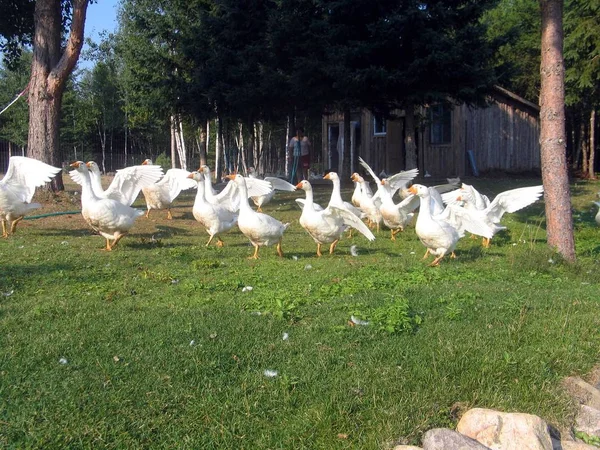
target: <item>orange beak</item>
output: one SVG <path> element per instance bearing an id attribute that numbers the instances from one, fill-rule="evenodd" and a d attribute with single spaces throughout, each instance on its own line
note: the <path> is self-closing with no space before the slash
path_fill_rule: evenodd
<path id="1" fill-rule="evenodd" d="M 382 179 L 381 181 L 381 185 L 385 185 L 386 183 L 386 179 Z"/>
<path id="2" fill-rule="evenodd" d="M 147 163 L 148 165 L 147 160 L 144 160 L 141 165 L 147 165 Z"/>
<path id="3" fill-rule="evenodd" d="M 354 172 L 351 176 L 351 180 L 355 182 L 357 181 L 357 174 L 355 173 Z"/>
<path id="4" fill-rule="evenodd" d="M 298 189 L 302 189 L 303 185 L 303 183 L 301 182 L 299 183 L 295 186 L 297 190 Z"/>
<path id="5" fill-rule="evenodd" d="M 408 190 L 411 194 L 416 195 L 417 195 L 417 191 L 415 187 L 414 186 L 413 184 Z"/>
<path id="6" fill-rule="evenodd" d="M 79 162 L 75 162 L 71 164 L 70 163 L 70 167 L 78 168 L 80 165 L 80 163 Z"/>
<path id="7" fill-rule="evenodd" d="M 458 201 L 462 201 L 462 196 L 459 195 L 456 200 Z"/>
<path id="8" fill-rule="evenodd" d="M 194 174 L 192 173 L 190 173 L 186 178 L 194 179 L 192 178 L 194 178 Z"/>
<path id="9" fill-rule="evenodd" d="M 322 178 L 329 180 L 331 180 L 329 173 L 328 173 Z"/>
<path id="10" fill-rule="evenodd" d="M 234 174 L 230 175 L 226 175 L 225 177 L 229 179 L 230 180 L 234 180 L 236 175 L 232 175 Z"/>
<path id="11" fill-rule="evenodd" d="M 85 165 L 89 168 L 91 168 L 91 162 L 87 162 Z"/>

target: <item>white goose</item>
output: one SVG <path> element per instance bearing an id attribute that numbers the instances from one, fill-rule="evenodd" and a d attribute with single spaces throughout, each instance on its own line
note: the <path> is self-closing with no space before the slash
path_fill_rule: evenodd
<path id="1" fill-rule="evenodd" d="M 600 202 L 593 202 L 595 205 L 599 207 L 599 209 L 595 217 L 595 220 L 598 225 L 600 225 Z"/>
<path id="2" fill-rule="evenodd" d="M 250 197 L 254 203 L 257 207 L 257 212 L 262 212 L 262 206 L 269 203 L 275 195 L 275 190 L 285 191 L 292 192 L 296 190 L 296 186 L 286 181 L 276 177 L 265 177 L 263 181 L 269 182 L 273 188 L 272 191 L 264 195 L 254 196 Z M 250 167 L 248 170 L 248 178 L 257 179 L 256 173 L 254 168 Z"/>
<path id="3" fill-rule="evenodd" d="M 194 180 L 197 184 L 197 192 L 192 212 L 196 220 L 202 224 L 205 228 L 210 237 L 205 246 L 209 246 L 213 239 L 217 238 L 217 246 L 222 247 L 224 244 L 219 234 L 229 231 L 237 222 L 238 215 L 219 205 L 207 202 L 205 198 L 205 187 L 203 174 L 196 171 L 191 173 L 188 177 Z"/>
<path id="4" fill-rule="evenodd" d="M 407 190 L 411 193 L 420 197 L 420 209 L 415 228 L 416 234 L 427 249 L 423 259 L 430 253 L 437 256 L 429 266 L 437 266 L 445 255 L 449 252 L 454 259 L 454 250 L 459 239 L 464 235 L 464 231 L 467 230 L 475 234 L 489 237 L 493 236 L 493 230 L 484 222 L 482 217 L 462 208 L 449 205 L 443 214 L 432 215 L 433 202 L 431 200 L 431 189 L 419 184 L 414 184 Z"/>
<path id="5" fill-rule="evenodd" d="M 380 224 L 382 220 L 382 216 L 379 207 L 382 201 L 378 198 L 376 199 L 373 195 L 369 195 L 370 188 L 367 181 L 357 173 L 353 173 L 351 176 L 352 181 L 361 184 L 361 194 L 359 198 L 359 207 L 366 215 L 371 227 L 374 223 L 379 233 Z"/>
<path id="6" fill-rule="evenodd" d="M 142 188 L 153 185 L 164 175 L 161 167 L 157 165 L 142 165 L 132 166 L 117 170 L 111 183 L 106 190 L 103 189 L 101 181 L 101 172 L 97 162 L 90 161 L 86 164 L 89 170 L 94 194 L 99 198 L 111 198 L 130 207 L 133 204 Z M 73 171 L 72 177 L 74 181 L 81 185 L 81 181 L 79 172 Z"/>
<path id="7" fill-rule="evenodd" d="M 99 198 L 94 193 L 88 168 L 83 161 L 78 161 L 70 164 L 80 175 L 82 190 L 81 200 L 82 204 L 82 215 L 86 221 L 92 228 L 100 233 L 106 240 L 106 250 L 111 251 L 131 228 L 133 226 L 136 219 L 144 214 L 141 210 L 135 209 L 123 204 L 116 200 L 107 198 Z"/>
<path id="8" fill-rule="evenodd" d="M 486 222 L 491 228 L 494 234 L 507 228 L 499 224 L 505 213 L 512 213 L 524 208 L 538 200 L 543 195 L 543 186 L 541 185 L 514 189 L 506 191 L 500 193 L 490 202 L 488 198 L 480 193 L 471 186 L 463 183 L 462 187 L 458 190 L 460 194 L 456 197 L 456 201 L 463 202 L 465 208 L 480 211 L 483 215 Z M 489 249 L 491 237 L 483 236 L 483 246 Z"/>
<path id="9" fill-rule="evenodd" d="M 14 156 L 9 159 L 9 165 L 6 173 L 4 177 L 0 182 L 0 219 L 2 223 L 2 237 L 7 238 L 9 234 L 7 228 L 10 224 L 10 233 L 15 233 L 17 224 L 21 221 L 26 214 L 33 210 L 40 208 L 42 205 L 38 203 L 30 203 L 35 192 L 35 188 L 43 185 L 51 181 L 54 176 L 62 170 L 31 158 L 18 156 Z"/>
<path id="10" fill-rule="evenodd" d="M 344 209 L 331 205 L 324 210 L 316 210 L 314 207 L 312 186 L 307 180 L 303 180 L 295 187 L 302 189 L 306 192 L 306 199 L 304 203 L 302 213 L 299 221 L 301 226 L 305 229 L 317 244 L 317 256 L 322 256 L 321 249 L 322 245 L 331 243 L 329 253 L 333 254 L 336 246 L 345 229 L 349 226 L 355 228 L 365 236 L 369 241 L 373 241 L 375 237 L 365 224 L 354 214 Z"/>
<path id="11" fill-rule="evenodd" d="M 377 184 L 377 193 L 380 203 L 379 208 L 379 212 L 385 225 L 391 230 L 391 240 L 395 240 L 395 236 L 398 232 L 402 231 L 414 215 L 413 212 L 419 205 L 419 198 L 411 194 L 398 204 L 394 204 L 393 197 L 397 190 L 405 188 L 407 184 L 415 178 L 418 173 L 418 169 L 413 169 L 406 171 L 402 171 L 382 180 L 381 181 L 369 165 L 359 156 L 359 163 L 366 169 Z"/>
<path id="12" fill-rule="evenodd" d="M 236 183 L 229 183 L 224 187 L 222 191 L 217 193 L 214 188 L 211 181 L 212 178 L 210 168 L 205 165 L 200 167 L 199 172 L 203 172 L 205 183 L 205 196 L 207 201 L 214 204 L 218 204 L 228 209 L 233 212 L 237 212 L 243 202 L 242 197 Z M 270 182 L 254 178 L 244 178 L 246 182 L 247 193 L 248 197 L 243 199 L 247 203 L 247 198 L 271 194 L 273 193 L 273 188 Z"/>
<path id="13" fill-rule="evenodd" d="M 394 203 L 392 195 L 392 189 L 390 189 L 387 179 L 383 179 L 380 183 L 383 187 L 384 191 L 380 196 L 382 202 L 380 209 L 384 224 L 391 230 L 391 240 L 396 240 L 395 236 L 400 232 L 404 231 L 404 229 L 410 222 L 414 216 L 414 211 L 419 207 L 420 201 L 419 197 L 412 194 L 397 204 Z"/>
<path id="14" fill-rule="evenodd" d="M 268 215 L 254 211 L 250 206 L 248 202 L 248 191 L 245 178 L 238 174 L 226 176 L 231 180 L 234 181 L 240 192 L 241 201 L 239 209 L 238 226 L 240 230 L 250 241 L 256 250 L 250 258 L 257 259 L 260 246 L 267 246 L 277 244 L 277 252 L 280 257 L 283 257 L 281 243 L 284 232 L 289 225 L 289 223 L 284 224 Z"/>
<path id="15" fill-rule="evenodd" d="M 146 218 L 148 218 L 152 209 L 167 209 L 167 219 L 172 219 L 172 214 L 170 208 L 173 202 L 182 190 L 194 188 L 197 184 L 192 180 L 188 178 L 190 172 L 186 170 L 177 168 L 168 169 L 165 175 L 161 180 L 142 189 L 146 201 L 147 207 Z M 151 159 L 146 159 L 141 165 L 152 165 Z"/>

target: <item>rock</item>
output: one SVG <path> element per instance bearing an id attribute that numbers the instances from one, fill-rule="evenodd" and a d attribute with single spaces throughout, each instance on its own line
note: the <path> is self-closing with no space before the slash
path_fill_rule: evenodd
<path id="1" fill-rule="evenodd" d="M 424 450 L 420 447 L 419 447 L 408 445 L 398 445 L 394 447 L 393 450 Z"/>
<path id="2" fill-rule="evenodd" d="M 598 450 L 598 447 L 587 444 L 581 442 L 571 441 L 565 441 L 553 440 L 553 450 Z"/>
<path id="3" fill-rule="evenodd" d="M 569 394 L 580 403 L 596 409 L 600 409 L 600 391 L 590 384 L 578 377 L 568 377 L 563 380 L 563 385 Z"/>
<path id="4" fill-rule="evenodd" d="M 576 431 L 581 431 L 587 433 L 588 435 L 600 437 L 600 411 L 594 408 L 584 405 L 580 405 L 580 408 L 576 418 L 574 427 Z"/>
<path id="5" fill-rule="evenodd" d="M 552 450 L 552 443 L 546 422 L 537 416 L 520 413 L 505 413 L 487 409 L 475 408 L 466 412 L 459 422 L 457 428 L 458 432 L 474 439 L 493 450 Z"/>
<path id="6" fill-rule="evenodd" d="M 433 429 L 426 432 L 423 437 L 423 450 L 488 450 L 490 449 L 471 438 L 452 430 L 441 428 Z"/>

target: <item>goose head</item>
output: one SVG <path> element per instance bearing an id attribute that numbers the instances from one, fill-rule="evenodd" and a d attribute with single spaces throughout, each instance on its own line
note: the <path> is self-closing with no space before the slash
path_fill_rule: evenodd
<path id="1" fill-rule="evenodd" d="M 337 173 L 335 172 L 329 172 L 322 178 L 333 181 L 335 180 L 339 180 L 339 177 Z"/>
<path id="2" fill-rule="evenodd" d="M 351 176 L 351 180 L 354 182 L 362 183 L 364 180 L 364 178 L 357 173 L 353 173 Z"/>
<path id="3" fill-rule="evenodd" d="M 420 197 L 426 197 L 430 195 L 429 190 L 426 186 L 418 184 L 413 184 L 408 190 L 409 193 L 416 195 Z"/>
<path id="4" fill-rule="evenodd" d="M 153 165 L 153 161 L 150 159 L 145 159 L 142 163 L 142 165 Z"/>
<path id="5" fill-rule="evenodd" d="M 193 171 L 186 177 L 192 179 L 197 182 L 201 182 L 203 179 L 203 174 L 197 171 Z"/>
<path id="6" fill-rule="evenodd" d="M 72 167 L 79 172 L 84 173 L 85 173 L 89 172 L 86 163 L 82 161 L 76 161 L 72 163 L 71 162 L 70 167 Z"/>
<path id="7" fill-rule="evenodd" d="M 98 174 L 101 172 L 97 163 L 93 161 L 90 161 L 86 163 L 86 165 L 90 171 L 96 174 Z"/>
<path id="8" fill-rule="evenodd" d="M 301 180 L 296 186 L 297 189 L 301 189 L 305 191 L 311 190 L 312 188 L 311 183 L 306 180 Z"/>

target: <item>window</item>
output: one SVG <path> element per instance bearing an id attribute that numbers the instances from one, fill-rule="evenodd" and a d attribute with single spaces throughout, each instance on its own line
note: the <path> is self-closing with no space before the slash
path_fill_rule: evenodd
<path id="1" fill-rule="evenodd" d="M 373 119 L 374 127 L 373 126 L 375 136 L 385 136 L 387 131 L 386 127 L 387 123 L 385 118 L 383 116 L 379 115 L 375 115 Z"/>
<path id="2" fill-rule="evenodd" d="M 447 144 L 451 143 L 452 136 L 451 135 L 451 110 L 449 106 L 441 104 L 430 107 L 430 118 L 431 128 L 430 126 L 431 133 L 430 138 L 431 144 Z"/>

